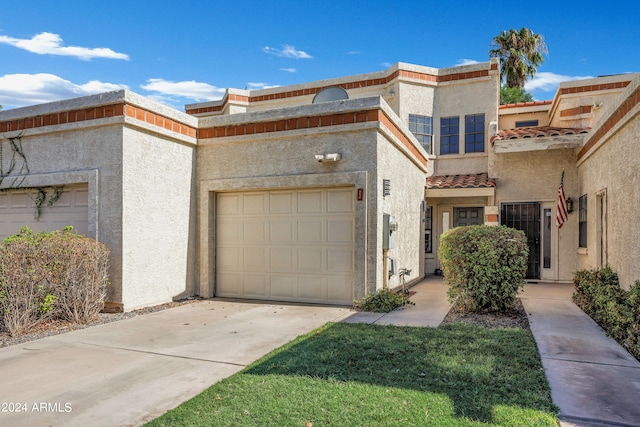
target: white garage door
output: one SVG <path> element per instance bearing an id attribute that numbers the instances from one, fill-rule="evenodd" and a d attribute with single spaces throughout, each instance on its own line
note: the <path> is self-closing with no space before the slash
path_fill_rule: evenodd
<path id="1" fill-rule="evenodd" d="M 63 192 L 59 199 L 49 208 L 45 202 L 38 220 L 34 219 L 35 213 L 35 207 L 34 200 L 37 193 L 33 190 L 27 192 L 18 190 L 13 190 L 6 192 L 0 192 L 0 239 L 18 233 L 23 226 L 27 225 L 36 232 L 58 230 L 70 225 L 79 233 L 86 235 L 88 231 L 88 188 L 86 184 L 82 185 L 64 186 Z M 53 192 L 48 189 L 49 195 Z"/>
<path id="2" fill-rule="evenodd" d="M 353 188 L 321 188 L 317 189 L 231 193 L 218 193 L 216 207 L 216 295 L 226 297 L 336 304 L 353 304 L 355 229 Z"/>

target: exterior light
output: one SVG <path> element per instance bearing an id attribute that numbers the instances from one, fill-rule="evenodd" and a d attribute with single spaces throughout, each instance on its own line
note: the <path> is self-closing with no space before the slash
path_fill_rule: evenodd
<path id="1" fill-rule="evenodd" d="M 570 197 L 566 199 L 567 212 L 570 213 L 574 212 L 573 211 L 573 206 L 574 202 L 573 201 Z"/>

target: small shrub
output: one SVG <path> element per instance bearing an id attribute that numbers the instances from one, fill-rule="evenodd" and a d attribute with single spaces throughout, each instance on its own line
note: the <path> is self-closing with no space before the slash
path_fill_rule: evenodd
<path id="1" fill-rule="evenodd" d="M 109 250 L 104 245 L 89 238 L 77 234 L 69 227 L 61 231 L 34 233 L 29 227 L 24 227 L 19 234 L 6 238 L 0 245 L 0 312 L 4 328 L 13 336 L 25 333 L 47 319 L 56 318 L 79 323 L 85 323 L 95 317 L 103 306 L 106 293 Z"/>
<path id="2" fill-rule="evenodd" d="M 492 226 L 479 225 L 475 226 L 457 227 L 448 231 L 441 237 L 439 257 L 443 267 L 445 283 L 449 286 L 448 295 L 450 302 L 464 310 L 474 312 L 484 311 L 495 312 L 503 312 L 509 309 L 515 301 L 518 292 L 525 283 L 528 253 L 526 238 L 522 231 L 502 226 Z"/>
<path id="3" fill-rule="evenodd" d="M 620 287 L 618 276 L 608 265 L 598 270 L 582 270 L 574 273 L 574 283 L 576 290 L 573 296 L 573 301 L 588 315 L 605 330 L 607 334 L 624 346 L 636 358 L 640 359 L 640 281 L 636 281 L 627 291 Z"/>
<path id="4" fill-rule="evenodd" d="M 387 289 L 383 289 L 376 293 L 368 295 L 368 296 L 360 300 L 354 301 L 354 309 L 361 311 L 367 311 L 372 312 L 387 313 L 395 309 L 405 305 L 414 305 L 414 303 L 408 299 L 408 296 L 403 293 L 394 292 Z"/>
<path id="5" fill-rule="evenodd" d="M 27 332 L 53 315 L 53 310 L 47 308 L 51 299 L 47 300 L 47 295 L 51 295 L 49 280 L 49 274 L 46 268 L 39 260 L 41 256 L 41 248 L 34 238 L 22 240 L 17 239 L 5 244 L 0 245 L 0 311 L 4 328 L 13 336 L 17 336 Z"/>

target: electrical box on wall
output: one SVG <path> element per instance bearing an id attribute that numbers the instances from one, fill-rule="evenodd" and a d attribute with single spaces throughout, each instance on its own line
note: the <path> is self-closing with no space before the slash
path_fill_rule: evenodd
<path id="1" fill-rule="evenodd" d="M 394 235 L 398 228 L 398 225 L 396 221 L 394 216 L 389 214 L 383 214 L 383 250 L 386 250 L 394 248 Z"/>

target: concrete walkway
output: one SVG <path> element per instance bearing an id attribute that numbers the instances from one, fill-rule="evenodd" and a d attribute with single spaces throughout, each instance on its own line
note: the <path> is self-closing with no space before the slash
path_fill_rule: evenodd
<path id="1" fill-rule="evenodd" d="M 640 363 L 613 339 L 609 338 L 597 324 L 571 301 L 574 288 L 572 284 L 540 284 L 528 284 L 521 297 L 530 322 L 530 326 L 538 346 L 545 372 L 551 387 L 553 401 L 560 409 L 561 426 L 597 427 L 608 426 L 640 426 Z"/>
<path id="2" fill-rule="evenodd" d="M 387 313 L 355 312 L 343 321 L 347 323 L 367 323 L 385 325 L 392 324 L 398 326 L 420 326 L 425 327 L 429 326 L 436 327 L 440 325 L 446 316 L 451 307 L 448 302 L 446 293 L 448 288 L 443 282 L 442 277 L 436 276 L 429 276 L 419 283 L 411 287 L 411 291 L 417 292 L 410 299 L 416 305 L 408 305 L 404 307 Z"/>

